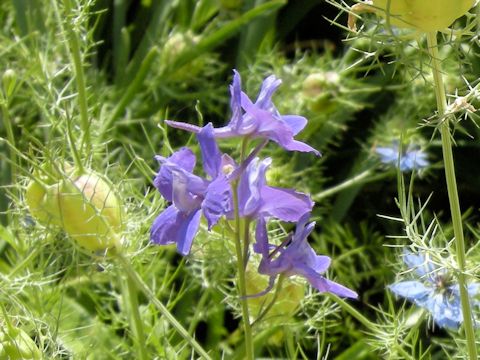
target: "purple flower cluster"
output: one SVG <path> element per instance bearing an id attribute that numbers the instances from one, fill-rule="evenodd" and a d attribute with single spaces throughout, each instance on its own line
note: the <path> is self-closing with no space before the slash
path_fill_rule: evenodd
<path id="1" fill-rule="evenodd" d="M 320 292 L 331 292 L 340 296 L 356 298 L 357 294 L 339 284 L 328 280 L 321 275 L 328 269 L 331 259 L 326 256 L 317 256 L 306 240 L 314 226 L 313 222 L 307 224 L 313 204 L 309 195 L 290 189 L 269 186 L 266 181 L 266 172 L 271 163 L 270 157 L 262 160 L 255 156 L 269 139 L 289 151 L 312 152 L 319 156 L 319 152 L 310 146 L 293 138 L 305 127 L 307 121 L 304 117 L 293 115 L 281 115 L 272 102 L 272 96 L 282 82 L 273 75 L 265 79 L 256 101 L 252 102 L 241 89 L 241 77 L 235 70 L 233 82 L 230 88 L 232 116 L 227 126 L 215 128 L 210 123 L 203 127 L 166 120 L 167 125 L 195 133 L 200 147 L 205 177 L 193 174 L 197 158 L 189 148 L 182 148 L 167 158 L 159 156 L 160 169 L 153 184 L 171 205 L 156 218 L 151 229 L 151 242 L 162 245 L 175 244 L 182 255 L 189 254 L 193 240 L 198 230 L 202 216 L 206 219 L 209 231 L 222 217 L 228 220 L 234 218 L 235 214 L 256 224 L 256 243 L 253 250 L 262 256 L 258 272 L 270 276 L 270 289 L 278 275 L 290 276 L 295 275 L 303 276 Z M 239 165 L 227 154 L 221 153 L 215 139 L 238 137 L 246 140 L 263 139 L 261 143 Z M 287 222 L 298 222 L 296 232 L 288 243 L 276 247 L 268 242 L 266 222 L 272 218 Z"/>

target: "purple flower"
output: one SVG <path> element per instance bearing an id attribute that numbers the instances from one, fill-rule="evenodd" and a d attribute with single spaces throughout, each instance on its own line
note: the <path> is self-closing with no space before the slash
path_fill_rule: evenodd
<path id="1" fill-rule="evenodd" d="M 271 97 L 282 82 L 273 75 L 266 78 L 263 83 L 259 94 L 255 103 L 241 90 L 241 81 L 240 74 L 234 70 L 234 76 L 233 83 L 230 87 L 232 116 L 230 122 L 225 126 L 220 128 L 214 129 L 214 134 L 216 138 L 220 138 L 243 137 L 269 139 L 277 143 L 282 147 L 290 151 L 313 152 L 320 157 L 319 152 L 310 146 L 302 142 L 295 140 L 294 136 L 298 134 L 306 125 L 307 119 L 301 116 L 295 115 L 281 115 L 272 102 Z M 167 120 L 166 123 L 173 127 L 196 133 L 200 132 L 200 127 L 189 124 Z"/>
<path id="2" fill-rule="evenodd" d="M 238 187 L 239 211 L 241 217 L 247 217 L 253 219 L 269 217 L 274 217 L 283 221 L 293 222 L 299 220 L 301 216 L 311 211 L 314 203 L 308 195 L 289 189 L 274 187 L 266 185 L 265 173 L 271 163 L 271 159 L 267 158 L 260 162 L 258 158 L 254 158 L 248 165 L 240 178 Z"/>
<path id="3" fill-rule="evenodd" d="M 423 254 L 414 254 L 408 252 L 404 254 L 404 261 L 408 267 L 415 270 L 416 275 L 420 277 L 420 281 L 412 280 L 400 282 L 390 285 L 389 288 L 392 292 L 413 302 L 417 305 L 426 309 L 432 314 L 433 319 L 439 326 L 453 329 L 457 329 L 463 321 L 463 317 L 460 298 L 459 286 L 453 282 L 451 275 L 444 269 L 440 269 L 436 266 Z M 468 295 L 473 298 L 479 294 L 480 287 L 480 283 L 470 283 L 467 287 Z M 472 303 L 478 307 L 480 302 L 475 298 Z"/>
<path id="4" fill-rule="evenodd" d="M 421 169 L 426 167 L 430 164 L 427 159 L 427 154 L 421 150 L 412 146 L 414 145 L 409 145 L 406 151 L 400 154 L 400 150 L 398 142 L 393 142 L 390 147 L 377 147 L 375 151 L 380 157 L 380 161 L 385 164 L 391 164 L 389 165 L 399 166 L 400 171 L 403 172 Z"/>
<path id="5" fill-rule="evenodd" d="M 154 180 L 154 185 L 166 200 L 173 203 L 156 218 L 152 226 L 150 239 L 154 243 L 163 245 L 176 243 L 178 251 L 183 255 L 187 255 L 190 251 L 193 239 L 198 230 L 202 212 L 206 219 L 209 229 L 218 222 L 220 217 L 231 211 L 231 194 L 230 185 L 226 176 L 222 171 L 223 167 L 233 162 L 227 155 L 221 155 L 213 135 L 213 126 L 208 124 L 198 132 L 197 136 L 201 150 L 204 170 L 209 178 L 202 178 L 192 173 L 196 162 L 195 156 L 189 148 L 183 148 L 166 158 L 157 155 L 156 159 L 161 163 L 160 170 Z"/>
<path id="6" fill-rule="evenodd" d="M 358 297 L 357 293 L 337 283 L 324 278 L 321 274 L 327 270 L 332 260 L 327 256 L 321 256 L 317 255 L 308 243 L 307 238 L 315 226 L 315 222 L 307 223 L 310 214 L 307 213 L 300 218 L 293 236 L 278 247 L 273 246 L 268 243 L 268 238 L 265 220 L 261 217 L 258 221 L 256 233 L 256 242 L 254 246 L 255 252 L 262 255 L 262 259 L 259 266 L 259 273 L 270 276 L 270 284 L 266 291 L 270 290 L 273 286 L 276 277 L 279 275 L 287 276 L 298 275 L 305 277 L 315 289 L 321 292 L 330 292 L 343 297 L 356 298 Z M 273 248 L 272 252 L 269 251 Z"/>

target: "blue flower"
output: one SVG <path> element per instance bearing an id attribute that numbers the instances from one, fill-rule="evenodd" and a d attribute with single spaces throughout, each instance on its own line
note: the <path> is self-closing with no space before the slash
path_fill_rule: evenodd
<path id="1" fill-rule="evenodd" d="M 256 242 L 254 246 L 255 252 L 262 255 L 262 259 L 259 266 L 259 273 L 270 276 L 270 280 L 269 287 L 262 294 L 269 290 L 273 287 L 276 277 L 279 275 L 287 276 L 298 275 L 305 277 L 315 289 L 321 292 L 330 292 L 343 297 L 356 298 L 358 297 L 357 293 L 335 282 L 329 280 L 321 275 L 327 270 L 332 260 L 327 256 L 318 256 L 308 243 L 307 238 L 315 226 L 314 221 L 307 224 L 310 214 L 308 213 L 302 216 L 297 225 L 294 235 L 289 239 L 279 246 L 274 246 L 268 243 L 268 238 L 265 220 L 261 217 L 258 221 L 256 233 Z"/>
<path id="2" fill-rule="evenodd" d="M 413 302 L 417 305 L 428 310 L 431 314 L 435 322 L 441 327 L 457 329 L 463 321 L 463 316 L 461 306 L 459 286 L 453 282 L 452 276 L 444 269 L 440 269 L 436 266 L 423 254 L 414 254 L 408 252 L 404 254 L 404 261 L 408 267 L 415 270 L 416 275 L 420 277 L 420 281 L 416 280 L 412 280 L 400 282 L 390 285 L 389 288 L 392 292 Z M 480 301 L 473 297 L 479 294 L 480 284 L 475 282 L 468 285 L 467 288 L 468 293 L 471 298 L 470 300 L 473 305 L 480 305 Z"/>
<path id="3" fill-rule="evenodd" d="M 214 129 L 214 138 L 248 137 L 253 139 L 258 138 L 271 140 L 277 143 L 285 149 L 290 151 L 313 152 L 318 156 L 321 156 L 319 152 L 310 146 L 293 138 L 306 126 L 307 119 L 301 116 L 295 115 L 281 115 L 273 103 L 271 98 L 281 83 L 282 82 L 273 75 L 268 77 L 264 80 L 260 92 L 254 104 L 241 89 L 241 81 L 240 74 L 234 70 L 234 76 L 233 83 L 230 87 L 232 116 L 229 123 L 225 126 L 220 128 Z M 200 127 L 185 123 L 166 120 L 167 124 L 173 127 L 196 133 L 200 131 Z"/>
<path id="4" fill-rule="evenodd" d="M 213 125 L 207 124 L 197 135 L 202 155 L 204 171 L 209 178 L 202 178 L 192 173 L 196 161 L 195 156 L 189 148 L 183 148 L 166 158 L 157 155 L 156 159 L 162 164 L 154 182 L 155 186 L 166 200 L 173 203 L 158 216 L 152 225 L 150 238 L 153 243 L 163 245 L 176 243 L 178 251 L 183 255 L 187 255 L 190 251 L 193 239 L 198 230 L 202 212 L 206 219 L 209 229 L 218 222 L 219 218 L 231 211 L 231 193 L 230 184 L 223 170 L 225 166 L 229 166 L 233 161 L 226 155 L 222 156 L 213 136 Z"/>
<path id="5" fill-rule="evenodd" d="M 429 163 L 427 159 L 427 154 L 423 151 L 410 145 L 408 146 L 407 150 L 400 154 L 400 148 L 398 142 L 394 141 L 390 147 L 378 147 L 374 150 L 380 157 L 380 161 L 385 164 L 393 165 L 399 167 L 400 171 L 404 172 L 408 171 L 417 170 L 427 167 Z"/>

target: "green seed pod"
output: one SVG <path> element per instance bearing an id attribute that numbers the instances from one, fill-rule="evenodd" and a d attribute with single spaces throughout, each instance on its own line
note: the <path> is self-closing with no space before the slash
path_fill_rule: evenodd
<path id="1" fill-rule="evenodd" d="M 43 224 L 51 224 L 58 225 L 82 247 L 91 251 L 103 250 L 118 246 L 122 228 L 122 214 L 123 210 L 118 198 L 113 192 L 113 186 L 108 180 L 92 171 L 88 171 L 81 175 L 71 175 L 51 185 L 43 187 L 34 181 L 28 185 L 26 195 L 26 202 L 33 217 Z"/>
<path id="2" fill-rule="evenodd" d="M 408 28 L 415 29 L 422 32 L 431 32 L 440 31 L 448 27 L 458 18 L 467 13 L 474 4 L 476 0 L 379 0 L 368 0 L 355 4 L 351 9 L 353 13 L 359 14 L 365 12 L 373 12 L 387 19 L 390 24 L 403 28 Z M 350 15 L 348 23 L 351 30 L 356 31 L 356 16 Z"/>
<path id="3" fill-rule="evenodd" d="M 378 13 L 385 18 L 387 11 L 389 15 L 389 20 L 391 24 L 401 27 L 412 28 L 422 31 L 427 32 L 443 30 L 452 24 L 458 18 L 465 14 L 474 4 L 475 0 L 378 0 L 373 0 L 373 6 L 379 9 Z"/>
<path id="4" fill-rule="evenodd" d="M 0 326 L 0 359 L 21 360 L 40 359 L 42 358 L 41 353 L 34 341 L 30 338 L 26 332 L 19 328 L 13 327 L 6 327 Z"/>

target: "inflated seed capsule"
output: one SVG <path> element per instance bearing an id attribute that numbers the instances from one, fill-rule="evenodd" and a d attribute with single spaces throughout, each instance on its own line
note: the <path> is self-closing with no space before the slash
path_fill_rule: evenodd
<path id="1" fill-rule="evenodd" d="M 458 18 L 465 14 L 474 4 L 476 0 L 370 0 L 362 3 L 355 4 L 352 8 L 353 13 L 373 12 L 387 19 L 390 24 L 404 28 L 410 28 L 425 32 L 431 32 L 443 30 L 448 27 Z M 349 27 L 355 31 L 355 16 L 349 16 Z"/>
<path id="2" fill-rule="evenodd" d="M 30 338 L 26 332 L 19 328 L 13 327 L 4 327 L 0 324 L 0 359 L 21 360 L 34 360 L 41 359 L 42 355 L 35 342 Z"/>
<path id="3" fill-rule="evenodd" d="M 383 11 L 379 12 L 384 18 L 388 10 L 390 23 L 400 27 L 415 28 L 422 31 L 427 32 L 443 30 L 452 24 L 458 18 L 465 14 L 474 4 L 476 0 L 373 0 L 373 5 Z M 387 11 L 388 3 L 390 7 Z"/>
<path id="4" fill-rule="evenodd" d="M 119 243 L 122 229 L 122 207 L 117 197 L 113 192 L 113 186 L 108 180 L 96 173 L 89 170 L 80 175 L 72 175 L 68 178 L 64 178 L 51 185 L 44 186 L 37 183 L 33 180 L 27 187 L 26 202 L 33 217 L 43 224 L 49 223 L 59 226 L 82 247 L 88 250 L 95 251 L 116 247 Z"/>

